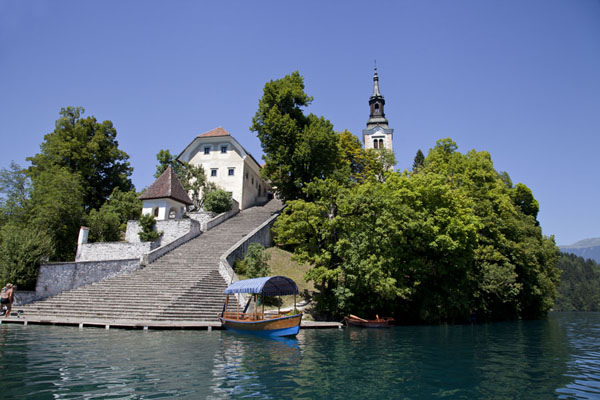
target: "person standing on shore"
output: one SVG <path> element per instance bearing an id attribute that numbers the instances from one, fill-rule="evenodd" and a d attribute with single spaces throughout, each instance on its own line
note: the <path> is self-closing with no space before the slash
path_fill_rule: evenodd
<path id="1" fill-rule="evenodd" d="M 2 307 L 6 306 L 6 311 L 4 314 L 5 318 L 9 316 L 12 308 L 12 304 L 14 300 L 14 292 L 16 288 L 16 285 L 11 285 L 13 284 L 8 283 L 2 291 L 2 294 L 0 298 L 0 302 L 2 306 Z"/>

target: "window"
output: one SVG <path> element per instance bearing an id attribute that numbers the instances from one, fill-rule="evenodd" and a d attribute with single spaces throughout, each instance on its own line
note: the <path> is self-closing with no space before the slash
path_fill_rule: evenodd
<path id="1" fill-rule="evenodd" d="M 252 177 L 251 182 L 253 185 L 254 183 L 254 177 Z"/>
<path id="2" fill-rule="evenodd" d="M 379 148 L 378 145 L 378 140 L 376 139 L 374 139 L 373 144 L 374 149 L 378 149 Z"/>
<path id="3" fill-rule="evenodd" d="M 205 155 L 209 155 L 210 153 L 211 148 L 209 147 L 204 147 L 204 153 Z"/>
<path id="4" fill-rule="evenodd" d="M 228 176 L 234 176 L 234 173 L 235 169 L 233 168 L 229 168 L 228 171 Z"/>
<path id="5" fill-rule="evenodd" d="M 159 211 L 158 207 L 154 207 L 153 211 L 153 215 L 156 219 L 158 217 Z"/>
<path id="6" fill-rule="evenodd" d="M 249 175 L 247 171 L 245 175 L 246 180 L 249 179 Z"/>
<path id="7" fill-rule="evenodd" d="M 229 148 L 225 145 L 226 146 L 221 146 L 221 153 L 227 153 L 227 148 Z"/>
<path id="8" fill-rule="evenodd" d="M 379 149 L 383 149 L 384 148 L 383 139 L 379 139 Z"/>
<path id="9" fill-rule="evenodd" d="M 217 169 L 211 169 L 211 177 L 216 177 L 217 175 Z"/>

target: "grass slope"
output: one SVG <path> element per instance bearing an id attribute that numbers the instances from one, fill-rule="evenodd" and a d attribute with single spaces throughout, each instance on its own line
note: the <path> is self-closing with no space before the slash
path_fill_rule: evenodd
<path id="1" fill-rule="evenodd" d="M 305 300 L 309 300 L 315 290 L 313 283 L 305 280 L 306 272 L 312 267 L 308 264 L 303 264 L 292 260 L 292 253 L 286 251 L 275 247 L 265 249 L 265 252 L 270 256 L 269 265 L 270 271 L 269 275 L 274 276 L 279 275 L 288 277 L 295 281 L 299 290 L 299 294 L 296 299 L 298 303 Z M 283 302 L 280 308 L 292 308 L 294 304 L 294 296 L 282 296 L 281 299 Z M 240 280 L 249 278 L 242 274 L 237 274 Z M 277 306 L 266 306 L 265 309 L 277 309 Z"/>
<path id="2" fill-rule="evenodd" d="M 311 266 L 307 264 L 301 264 L 292 260 L 292 253 L 286 251 L 275 247 L 266 249 L 266 253 L 270 255 L 269 267 L 271 271 L 271 275 L 280 275 L 288 277 L 295 281 L 298 286 L 300 293 L 305 293 L 306 290 L 310 293 L 314 292 L 314 286 L 312 282 L 307 282 L 305 279 L 306 272 L 310 269 Z"/>

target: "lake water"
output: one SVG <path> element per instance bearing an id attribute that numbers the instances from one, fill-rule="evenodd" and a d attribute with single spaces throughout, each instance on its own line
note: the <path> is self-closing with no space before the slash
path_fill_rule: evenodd
<path id="1" fill-rule="evenodd" d="M 0 399 L 27 398 L 37 399 L 106 398 L 123 399 L 194 398 L 323 399 L 402 399 L 439 398 L 490 399 L 600 398 L 600 313 L 556 313 L 541 321 L 525 321 L 457 326 L 415 326 L 376 330 L 347 329 L 339 330 L 302 330 L 296 339 L 272 340 L 220 331 L 146 331 L 88 328 L 4 324 L 0 326 Z"/>

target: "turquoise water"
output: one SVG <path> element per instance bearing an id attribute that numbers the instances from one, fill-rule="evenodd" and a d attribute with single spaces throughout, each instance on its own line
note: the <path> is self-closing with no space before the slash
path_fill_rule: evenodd
<path id="1" fill-rule="evenodd" d="M 296 339 L 272 340 L 220 331 L 139 331 L 86 328 L 4 324 L 0 326 L 0 398 L 70 399 L 75 398 L 155 399 L 160 398 L 354 399 L 380 398 L 385 399 L 458 398 L 471 399 L 505 398 L 509 399 L 600 398 L 600 313 L 555 313 L 545 320 L 458 326 L 399 327 L 383 330 L 302 330 Z"/>

